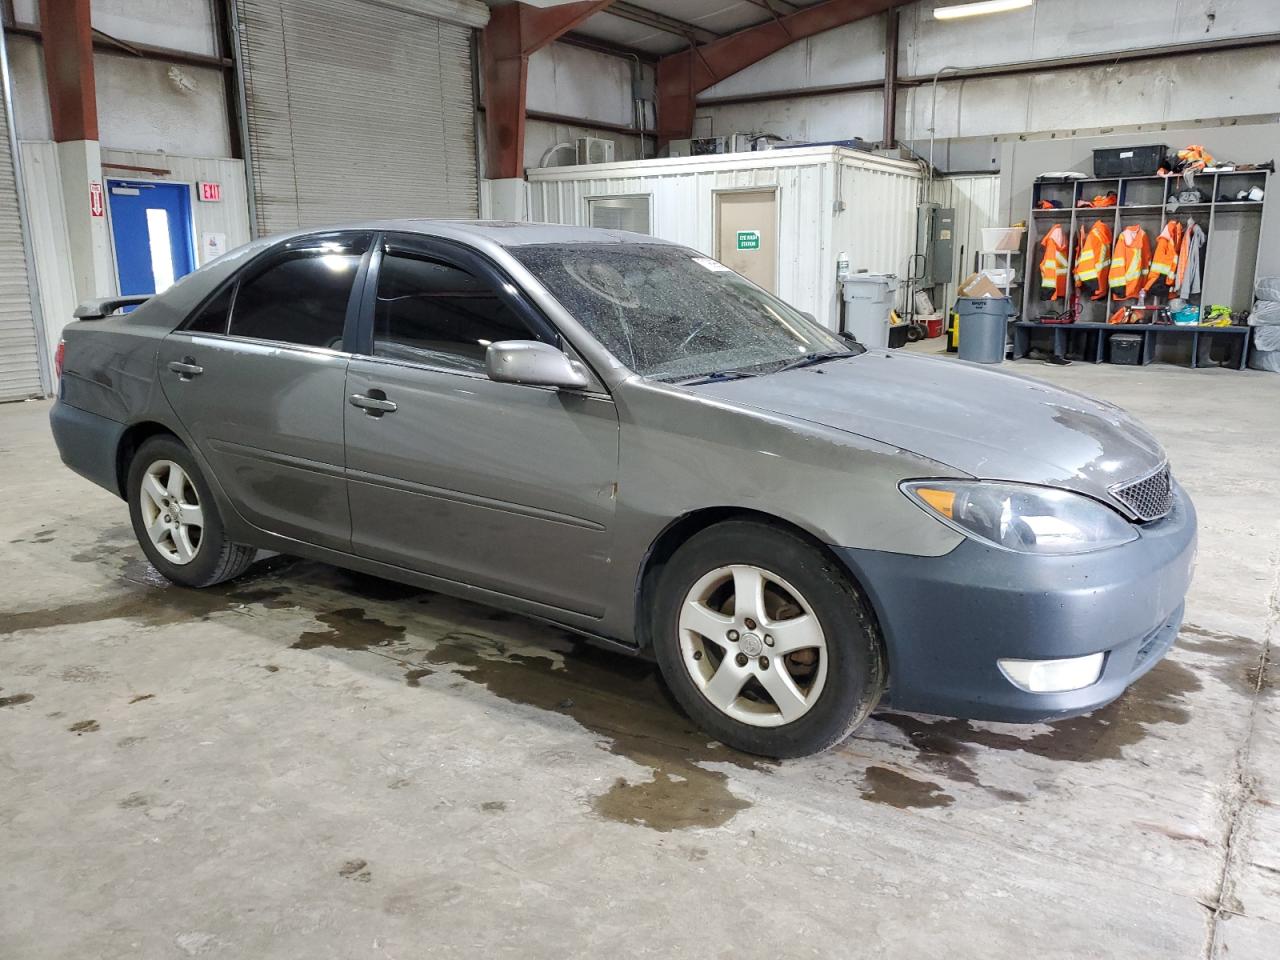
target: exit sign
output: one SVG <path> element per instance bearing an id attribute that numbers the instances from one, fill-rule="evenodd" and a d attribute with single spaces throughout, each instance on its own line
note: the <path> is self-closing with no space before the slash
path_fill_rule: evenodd
<path id="1" fill-rule="evenodd" d="M 741 230 L 736 232 L 736 246 L 738 250 L 759 250 L 761 242 L 759 230 Z"/>
<path id="2" fill-rule="evenodd" d="M 204 202 L 221 202 L 221 187 L 220 183 L 214 182 L 197 182 L 199 199 Z"/>

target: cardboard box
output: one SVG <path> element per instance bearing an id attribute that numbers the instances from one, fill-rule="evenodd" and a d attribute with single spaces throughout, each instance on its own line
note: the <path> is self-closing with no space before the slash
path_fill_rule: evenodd
<path id="1" fill-rule="evenodd" d="M 1002 297 L 1006 295 L 987 277 L 978 273 L 973 273 L 964 279 L 959 286 L 958 291 L 960 296 L 966 297 L 987 298 Z"/>

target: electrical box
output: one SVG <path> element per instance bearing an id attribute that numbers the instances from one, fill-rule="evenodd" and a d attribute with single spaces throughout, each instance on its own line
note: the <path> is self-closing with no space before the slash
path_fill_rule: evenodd
<path id="1" fill-rule="evenodd" d="M 947 284 L 953 282 L 954 258 L 955 209 L 942 207 L 935 203 L 927 202 L 920 205 L 918 212 L 918 236 L 924 238 L 925 265 L 921 285 L 928 286 Z"/>
<path id="2" fill-rule="evenodd" d="M 589 164 L 608 163 L 613 162 L 615 146 L 614 141 L 601 138 L 591 137 L 580 137 L 575 140 L 576 152 L 576 161 L 578 165 Z"/>

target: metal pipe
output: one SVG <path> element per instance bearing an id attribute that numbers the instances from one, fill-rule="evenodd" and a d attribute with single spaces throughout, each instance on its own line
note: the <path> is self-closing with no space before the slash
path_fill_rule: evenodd
<path id="1" fill-rule="evenodd" d="M 259 228 L 254 171 L 254 146 L 250 136 L 247 101 L 244 79 L 244 64 L 242 55 L 241 34 L 242 26 L 239 19 L 238 5 L 235 0 L 226 0 L 230 18 L 231 42 L 231 57 L 234 71 L 239 110 L 239 123 L 246 182 L 246 195 L 250 224 L 250 236 L 255 239 L 261 235 Z"/>
<path id="2" fill-rule="evenodd" d="M 882 146 L 886 149 L 892 149 L 896 140 L 896 122 L 898 51 L 899 39 L 899 11 L 895 9 L 887 14 L 884 62 L 884 80 Z"/>
<path id="3" fill-rule="evenodd" d="M 9 67 L 4 30 L 0 28 L 0 88 L 2 92 L 5 115 L 5 134 L 10 148 L 20 232 L 27 269 L 27 282 L 37 351 L 38 373 L 43 391 L 48 396 L 53 390 L 53 381 L 44 319 L 39 290 L 38 273 L 31 242 L 31 227 L 18 140 L 13 110 L 12 77 Z"/>
<path id="4" fill-rule="evenodd" d="M 936 101 L 938 80 L 943 72 L 959 72 L 959 68 L 951 66 L 943 66 L 934 73 L 932 83 L 931 103 L 930 144 L 928 161 L 929 165 L 928 179 L 932 182 L 934 167 L 934 145 L 936 134 Z"/>

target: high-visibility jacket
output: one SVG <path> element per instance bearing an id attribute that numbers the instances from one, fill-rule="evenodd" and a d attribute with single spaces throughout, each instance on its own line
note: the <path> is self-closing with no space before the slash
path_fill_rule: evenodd
<path id="1" fill-rule="evenodd" d="M 1092 291 L 1091 299 L 1096 300 L 1105 297 L 1108 287 L 1108 281 L 1112 252 L 1112 233 L 1110 225 L 1097 219 L 1083 239 L 1076 261 L 1074 274 L 1077 287 Z"/>
<path id="2" fill-rule="evenodd" d="M 1126 227 L 1115 240 L 1109 274 L 1109 282 L 1113 300 L 1132 299 L 1137 296 L 1145 280 L 1151 260 L 1151 248 L 1148 236 L 1141 226 L 1133 224 Z"/>
<path id="3" fill-rule="evenodd" d="M 1043 252 L 1040 264 L 1042 299 L 1055 300 L 1065 296 L 1069 272 L 1067 235 L 1061 224 L 1054 224 L 1042 240 Z"/>
<path id="4" fill-rule="evenodd" d="M 1182 241 L 1182 225 L 1180 221 L 1170 220 L 1159 234 L 1144 289 L 1150 292 L 1161 283 L 1168 289 L 1175 286 L 1178 267 L 1179 251 Z"/>

